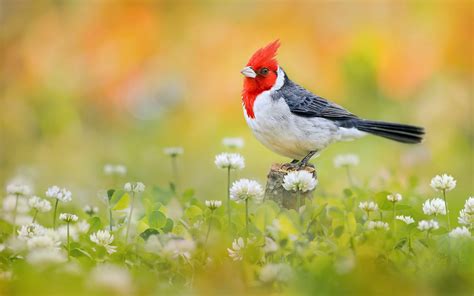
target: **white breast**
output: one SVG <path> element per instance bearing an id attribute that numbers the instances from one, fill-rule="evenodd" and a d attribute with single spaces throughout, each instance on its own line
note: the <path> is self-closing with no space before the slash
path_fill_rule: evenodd
<path id="1" fill-rule="evenodd" d="M 346 140 L 361 136 L 363 133 L 353 129 L 340 128 L 330 120 L 316 117 L 310 118 L 297 116 L 291 113 L 289 108 L 283 98 L 277 100 L 273 99 L 271 95 L 273 91 L 279 89 L 283 83 L 283 72 L 279 70 L 277 82 L 273 88 L 260 94 L 256 99 L 253 108 L 255 118 L 248 117 L 244 108 L 244 114 L 247 122 L 257 139 L 269 149 L 281 155 L 294 159 L 300 160 L 310 152 L 315 150 L 320 151 L 333 142 L 342 140 Z"/>

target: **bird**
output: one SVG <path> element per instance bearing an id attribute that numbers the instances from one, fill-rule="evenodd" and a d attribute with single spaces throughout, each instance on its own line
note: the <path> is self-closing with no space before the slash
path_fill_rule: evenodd
<path id="1" fill-rule="evenodd" d="M 292 159 L 290 164 L 295 165 L 299 168 L 306 166 L 312 157 L 316 155 L 333 143 L 341 141 L 351 141 L 370 134 L 407 144 L 416 144 L 422 142 L 425 128 L 404 124 L 363 119 L 334 103 L 320 96 L 314 94 L 290 79 L 288 75 L 279 64 L 276 58 L 280 44 L 279 40 L 275 40 L 264 47 L 259 49 L 252 55 L 247 64 L 241 71 L 244 76 L 242 95 L 242 103 L 244 116 L 255 137 L 267 148 L 280 155 Z"/>

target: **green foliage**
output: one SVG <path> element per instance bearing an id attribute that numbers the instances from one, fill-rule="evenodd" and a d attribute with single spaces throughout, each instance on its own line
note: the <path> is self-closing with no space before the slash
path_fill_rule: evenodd
<path id="1" fill-rule="evenodd" d="M 185 289 L 199 293 L 201 288 L 194 281 L 207 281 L 217 274 L 226 283 L 236 279 L 254 294 L 282 293 L 287 294 L 371 294 L 372 285 L 398 285 L 410 290 L 429 285 L 438 291 L 446 291 L 434 279 L 441 279 L 450 285 L 450 291 L 461 295 L 472 288 L 474 257 L 474 243 L 472 239 L 450 237 L 444 216 L 433 217 L 440 223 L 440 228 L 428 232 L 419 230 L 416 223 L 408 224 L 394 218 L 393 213 L 413 216 L 414 220 L 431 219 L 420 210 L 423 197 L 405 198 L 395 205 L 387 200 L 388 191 L 373 192 L 361 186 L 344 189 L 340 195 L 316 195 L 311 199 L 304 199 L 304 206 L 297 210 L 280 208 L 272 199 L 259 203 L 249 202 L 249 237 L 246 233 L 244 204 L 231 203 L 231 225 L 228 224 L 226 205 L 211 210 L 196 196 L 193 190 L 186 190 L 180 194 L 173 188 L 165 189 L 155 186 L 144 192 L 135 194 L 134 205 L 136 211 L 129 241 L 124 236 L 128 216 L 126 211 L 130 206 L 131 196 L 122 190 L 108 190 L 107 196 L 114 215 L 113 239 L 101 236 L 96 232 L 110 229 L 108 212 L 85 218 L 89 226 L 87 231 L 79 231 L 73 223 L 69 246 L 64 238 L 60 240 L 61 253 L 70 255 L 62 262 L 35 263 L 30 257 L 35 252 L 24 246 L 6 248 L 0 255 L 0 269 L 13 271 L 18 278 L 27 279 L 42 276 L 49 282 L 59 282 L 53 275 L 73 264 L 77 270 L 72 283 L 93 281 L 103 264 L 119 269 L 124 282 L 133 281 L 134 289 L 155 290 L 174 294 Z M 367 200 L 376 201 L 379 210 L 370 214 L 370 221 L 383 222 L 387 225 L 379 229 L 370 229 L 366 213 L 358 208 L 359 202 Z M 11 225 L 6 221 L 0 221 L 3 243 L 10 246 Z M 96 287 L 96 293 L 108 295 L 110 287 L 103 291 Z M 416 278 L 418 283 L 407 283 L 406 278 Z M 16 289 L 15 280 L 6 284 Z M 46 292 L 51 289 L 38 283 Z M 61 278 L 67 278 L 70 274 L 64 273 Z M 105 276 L 111 271 L 99 272 Z M 43 276 L 45 268 L 50 271 Z"/>

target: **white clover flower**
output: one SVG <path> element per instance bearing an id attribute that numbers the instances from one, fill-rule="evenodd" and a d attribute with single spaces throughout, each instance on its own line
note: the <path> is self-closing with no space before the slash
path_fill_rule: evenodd
<path id="1" fill-rule="evenodd" d="M 65 254 L 61 251 L 56 249 L 48 248 L 40 248 L 42 249 L 37 249 L 30 252 L 28 254 L 26 257 L 27 262 L 34 265 L 41 266 L 52 264 L 57 264 L 66 262 L 67 258 Z"/>
<path id="2" fill-rule="evenodd" d="M 184 153 L 184 149 L 181 147 L 166 147 L 168 148 L 164 148 L 164 153 L 169 156 L 174 157 L 179 156 L 177 155 L 182 155 Z"/>
<path id="3" fill-rule="evenodd" d="M 279 247 L 277 243 L 271 238 L 269 237 L 265 237 L 265 244 L 263 248 L 263 251 L 268 254 L 268 253 L 272 253 L 278 251 Z"/>
<path id="4" fill-rule="evenodd" d="M 46 192 L 46 196 L 50 198 L 54 198 L 60 201 L 65 202 L 70 202 L 72 199 L 72 193 L 65 188 L 62 188 L 62 189 L 57 186 L 52 186 L 51 188 L 50 186 Z"/>
<path id="5" fill-rule="evenodd" d="M 466 201 L 464 207 L 465 211 L 470 214 L 474 214 L 474 197 L 469 197 Z"/>
<path id="6" fill-rule="evenodd" d="M 459 213 L 458 222 L 469 227 L 473 227 L 474 225 L 474 197 L 469 197 L 466 201 L 464 205 L 464 207 Z"/>
<path id="7" fill-rule="evenodd" d="M 124 186 L 124 190 L 127 192 L 131 192 L 133 191 L 132 186 L 133 185 L 129 182 L 127 182 Z"/>
<path id="8" fill-rule="evenodd" d="M 97 206 L 85 205 L 83 209 L 83 210 L 87 215 L 91 216 L 95 215 L 99 212 L 99 208 Z"/>
<path id="9" fill-rule="evenodd" d="M 344 167 L 357 166 L 359 163 L 359 158 L 357 155 L 353 154 L 341 154 L 343 155 L 339 155 L 334 158 L 334 166 L 337 168 Z"/>
<path id="10" fill-rule="evenodd" d="M 76 222 L 78 220 L 78 216 L 74 215 L 75 214 L 66 213 L 62 213 L 59 215 L 59 219 L 65 222 Z"/>
<path id="11" fill-rule="evenodd" d="M 129 182 L 124 185 L 124 190 L 128 192 L 131 192 L 140 193 L 144 191 L 145 191 L 145 186 L 144 184 L 140 182 L 132 183 Z"/>
<path id="12" fill-rule="evenodd" d="M 131 276 L 128 270 L 125 268 L 110 264 L 102 264 L 94 268 L 91 272 L 89 281 L 93 287 L 110 291 L 110 295 L 133 295 L 132 290 L 133 284 Z"/>
<path id="13" fill-rule="evenodd" d="M 114 236 L 107 230 L 100 230 L 90 235 L 90 240 L 100 246 L 103 246 L 109 254 L 116 252 L 116 246 L 111 246 L 111 245 L 114 240 Z"/>
<path id="14" fill-rule="evenodd" d="M 406 216 L 400 215 L 395 217 L 397 218 L 395 219 L 402 221 L 407 224 L 411 224 L 415 222 L 415 220 L 410 216 Z"/>
<path id="15" fill-rule="evenodd" d="M 59 247 L 60 243 L 60 242 L 55 240 L 51 237 L 46 235 L 41 235 L 43 236 L 37 236 L 30 238 L 27 242 L 27 246 L 29 250 L 40 249 L 54 249 Z"/>
<path id="16" fill-rule="evenodd" d="M 454 229 L 449 233 L 449 237 L 454 238 L 470 238 L 471 236 L 469 229 L 463 226 L 464 227 L 457 227 Z"/>
<path id="17" fill-rule="evenodd" d="M 299 171 L 294 171 L 290 172 L 284 176 L 283 182 L 282 186 L 288 191 L 298 191 L 305 192 L 310 191 L 314 189 L 319 182 L 314 178 L 312 174 L 305 170 L 301 170 Z"/>
<path id="18" fill-rule="evenodd" d="M 212 211 L 213 211 L 218 208 L 222 206 L 222 201 L 218 200 L 206 200 L 205 203 L 206 207 L 207 207 Z"/>
<path id="19" fill-rule="evenodd" d="M 225 138 L 222 140 L 222 144 L 228 148 L 234 149 L 235 148 L 242 148 L 244 145 L 244 140 L 241 138 L 235 137 L 237 138 Z"/>
<path id="20" fill-rule="evenodd" d="M 11 183 L 7 185 L 6 190 L 7 194 L 23 196 L 29 195 L 31 192 L 31 191 L 30 187 L 24 184 L 18 183 Z"/>
<path id="21" fill-rule="evenodd" d="M 3 203 L 3 210 L 6 212 L 12 212 L 16 209 L 17 214 L 20 213 L 25 213 L 29 212 L 30 208 L 28 204 L 28 200 L 24 197 L 22 196 L 18 196 L 18 200 L 16 196 L 12 195 L 9 195 L 4 198 Z"/>
<path id="22" fill-rule="evenodd" d="M 18 232 L 18 239 L 22 240 L 24 241 L 36 236 L 41 236 L 46 234 L 46 229 L 42 226 L 36 223 L 32 223 L 27 225 L 22 225 L 20 229 L 16 232 Z"/>
<path id="23" fill-rule="evenodd" d="M 79 233 L 87 233 L 89 231 L 90 225 L 86 220 L 82 220 L 76 224 L 76 227 Z"/>
<path id="24" fill-rule="evenodd" d="M 466 209 L 462 209 L 459 214 L 458 221 L 461 224 L 471 227 L 474 225 L 474 213 L 469 213 Z"/>
<path id="25" fill-rule="evenodd" d="M 389 230 L 389 226 L 388 223 L 381 221 L 368 221 L 367 226 L 368 229 L 371 230 L 375 230 L 380 229 Z"/>
<path id="26" fill-rule="evenodd" d="M 402 195 L 398 193 L 393 194 L 387 195 L 387 200 L 394 203 L 399 202 L 402 200 Z"/>
<path id="27" fill-rule="evenodd" d="M 359 208 L 364 211 L 367 212 L 371 212 L 378 211 L 378 207 L 377 203 L 376 203 L 372 201 L 368 202 L 369 201 L 359 202 Z"/>
<path id="28" fill-rule="evenodd" d="M 31 208 L 38 211 L 39 212 L 47 212 L 51 210 L 51 204 L 48 200 L 42 199 L 37 196 L 33 196 L 28 200 L 28 204 L 30 207 Z"/>
<path id="29" fill-rule="evenodd" d="M 242 237 L 237 238 L 239 239 L 234 239 L 234 240 L 232 244 L 232 248 L 227 248 L 228 253 L 230 257 L 231 257 L 233 261 L 242 261 L 243 259 L 243 252 L 245 248 L 245 245 L 244 241 Z"/>
<path id="30" fill-rule="evenodd" d="M 180 238 L 175 238 L 171 239 L 164 245 L 163 252 L 166 255 L 171 256 L 171 258 L 177 258 L 178 256 L 182 256 L 188 259 L 192 258 L 191 257 L 191 253 L 195 250 L 195 243 L 193 240 Z"/>
<path id="31" fill-rule="evenodd" d="M 452 176 L 445 174 L 441 175 L 438 175 L 433 178 L 430 183 L 431 187 L 437 191 L 449 191 L 453 190 L 456 186 L 456 181 Z"/>
<path id="32" fill-rule="evenodd" d="M 418 226 L 417 228 L 421 231 L 427 231 L 439 229 L 439 225 L 437 221 L 433 220 L 428 220 L 430 221 L 424 220 L 420 221 L 419 220 Z"/>
<path id="33" fill-rule="evenodd" d="M 126 166 L 119 164 L 113 165 L 115 164 L 106 164 L 104 167 L 104 174 L 107 175 L 111 175 L 122 176 L 126 175 L 127 171 L 127 170 Z"/>
<path id="34" fill-rule="evenodd" d="M 230 190 L 230 198 L 235 201 L 239 203 L 239 202 L 243 202 L 250 199 L 255 199 L 255 201 L 260 202 L 263 197 L 264 192 L 261 186 L 258 182 L 251 180 L 245 179 L 241 179 L 234 182 Z"/>
<path id="35" fill-rule="evenodd" d="M 445 202 L 440 198 L 434 198 L 436 199 L 426 200 L 423 204 L 423 212 L 427 215 L 446 215 L 446 209 Z"/>
<path id="36" fill-rule="evenodd" d="M 244 168 L 245 167 L 245 163 L 244 159 L 240 154 L 234 153 L 220 153 L 222 154 L 218 154 L 215 158 L 215 165 L 219 168 L 224 169 L 239 170 Z"/>
<path id="37" fill-rule="evenodd" d="M 286 282 L 290 280 L 292 276 L 292 270 L 290 266 L 286 264 L 282 263 L 275 264 L 271 263 L 269 263 L 262 267 L 259 277 L 260 281 L 265 282 L 263 283 L 280 282 Z"/>

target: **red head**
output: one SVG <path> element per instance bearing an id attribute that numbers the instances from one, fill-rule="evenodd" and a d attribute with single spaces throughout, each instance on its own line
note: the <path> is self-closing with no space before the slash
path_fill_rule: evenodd
<path id="1" fill-rule="evenodd" d="M 245 76 L 242 97 L 243 95 L 243 102 L 245 106 L 247 114 L 250 118 L 254 118 L 253 108 L 253 104 L 257 96 L 262 92 L 270 89 L 275 83 L 277 76 L 278 64 L 276 58 L 277 51 L 280 45 L 279 40 L 275 40 L 263 48 L 256 51 L 248 61 L 247 66 L 240 72 Z"/>

